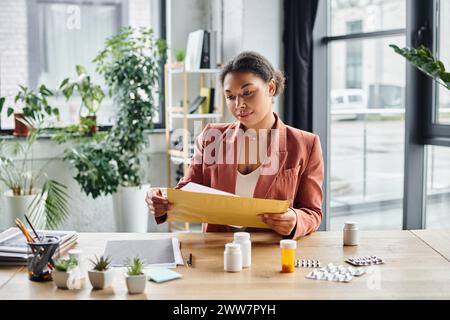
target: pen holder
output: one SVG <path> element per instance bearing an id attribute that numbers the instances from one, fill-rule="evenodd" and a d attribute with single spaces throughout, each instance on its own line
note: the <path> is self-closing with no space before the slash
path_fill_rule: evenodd
<path id="1" fill-rule="evenodd" d="M 55 253 L 59 248 L 60 238 L 55 236 L 43 236 L 41 239 L 35 242 L 27 242 L 29 252 L 27 264 L 29 276 L 30 281 L 36 281 L 40 282 L 47 281 L 51 281 L 52 277 L 51 273 L 54 265 L 53 257 Z"/>

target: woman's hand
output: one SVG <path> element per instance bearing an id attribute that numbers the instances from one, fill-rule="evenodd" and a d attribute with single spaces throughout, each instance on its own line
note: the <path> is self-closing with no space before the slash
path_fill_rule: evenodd
<path id="1" fill-rule="evenodd" d="M 268 225 L 271 229 L 280 234 L 285 236 L 290 235 L 293 230 L 296 226 L 297 220 L 297 215 L 293 210 L 289 209 L 285 213 L 279 214 L 264 214 L 260 215 L 262 221 Z"/>
<path id="2" fill-rule="evenodd" d="M 168 213 L 167 212 L 167 211 L 173 208 L 173 204 L 170 203 L 167 199 L 167 197 L 162 194 L 161 189 L 157 188 L 153 188 L 147 192 L 146 198 L 145 200 L 151 212 L 154 216 L 155 218 L 163 216 Z"/>

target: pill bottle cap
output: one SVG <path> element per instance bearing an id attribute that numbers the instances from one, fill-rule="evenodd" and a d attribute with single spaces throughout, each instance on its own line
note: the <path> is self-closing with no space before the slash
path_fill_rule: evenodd
<path id="1" fill-rule="evenodd" d="M 280 248 L 289 249 L 296 249 L 297 245 L 297 242 L 294 240 L 285 239 L 280 241 Z"/>
<path id="2" fill-rule="evenodd" d="M 344 229 L 357 229 L 357 227 L 358 227 L 356 222 L 350 221 L 346 222 L 344 224 Z"/>
<path id="3" fill-rule="evenodd" d="M 234 240 L 239 242 L 240 241 L 246 241 L 250 239 L 250 233 L 246 232 L 237 232 L 235 233 L 234 234 Z"/>
<path id="4" fill-rule="evenodd" d="M 235 252 L 233 253 L 241 252 L 241 249 L 240 244 L 234 243 L 227 243 L 225 246 L 225 251 L 228 252 Z"/>

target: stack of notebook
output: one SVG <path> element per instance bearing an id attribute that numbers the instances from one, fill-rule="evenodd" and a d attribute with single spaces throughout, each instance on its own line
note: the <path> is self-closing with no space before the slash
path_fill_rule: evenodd
<path id="1" fill-rule="evenodd" d="M 28 256 L 32 254 L 27 245 L 26 239 L 22 232 L 17 228 L 9 228 L 0 234 L 0 266 L 13 265 L 26 265 Z M 40 237 L 44 235 L 49 236 L 56 236 L 60 238 L 59 254 L 62 254 L 75 245 L 79 235 L 74 231 L 59 231 L 47 230 L 43 231 L 39 230 L 37 232 Z"/>

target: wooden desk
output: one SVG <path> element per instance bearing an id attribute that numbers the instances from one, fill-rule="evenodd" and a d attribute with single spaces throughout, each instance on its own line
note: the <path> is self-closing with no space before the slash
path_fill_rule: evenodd
<path id="1" fill-rule="evenodd" d="M 413 230 L 412 232 L 418 237 L 440 254 L 447 260 L 450 261 L 450 230 Z"/>
<path id="2" fill-rule="evenodd" d="M 146 293 L 141 295 L 127 295 L 123 271 L 118 271 L 112 288 L 99 291 L 92 290 L 88 279 L 81 290 L 60 290 L 52 283 L 37 283 L 29 281 L 24 268 L 14 274 L 9 270 L 0 269 L 0 278 L 11 277 L 0 289 L 0 299 L 418 299 L 450 299 L 450 263 L 420 238 L 410 231 L 361 231 L 360 245 L 355 247 L 342 247 L 342 232 L 318 232 L 299 240 L 296 258 L 320 259 L 323 264 L 330 263 L 343 264 L 344 257 L 358 255 L 377 255 L 385 258 L 386 264 L 369 268 L 367 274 L 348 283 L 330 282 L 304 279 L 310 269 L 298 269 L 292 274 L 280 274 L 280 260 L 279 237 L 272 234 L 252 234 L 253 250 L 253 266 L 238 273 L 223 273 L 223 252 L 225 243 L 232 240 L 232 234 L 220 233 L 202 233 L 177 234 L 182 243 L 182 252 L 185 259 L 190 252 L 195 256 L 195 268 L 177 267 L 177 271 L 183 274 L 183 279 L 160 284 L 148 282 Z M 173 236 L 169 234 L 99 234 L 81 233 L 78 246 L 89 256 L 103 252 L 107 240 L 122 239 L 152 239 Z"/>

